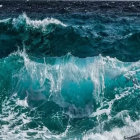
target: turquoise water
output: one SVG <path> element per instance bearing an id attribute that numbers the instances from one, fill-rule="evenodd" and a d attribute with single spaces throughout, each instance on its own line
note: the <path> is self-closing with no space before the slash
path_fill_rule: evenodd
<path id="1" fill-rule="evenodd" d="M 0 138 L 5 139 L 79 139 L 108 140 L 115 139 L 120 140 L 127 136 L 131 136 L 140 132 L 140 99 L 140 87 L 139 83 L 140 75 L 139 47 L 140 41 L 140 21 L 139 16 L 133 16 L 101 15 L 87 16 L 81 15 L 78 17 L 75 15 L 59 16 L 55 18 L 35 19 L 29 18 L 25 13 L 15 18 L 1 19 L 0 22 L 0 121 L 1 125 L 0 132 Z"/>

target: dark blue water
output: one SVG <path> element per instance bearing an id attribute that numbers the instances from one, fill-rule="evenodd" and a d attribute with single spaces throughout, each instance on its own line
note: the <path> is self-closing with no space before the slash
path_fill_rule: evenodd
<path id="1" fill-rule="evenodd" d="M 0 23 L 0 139 L 4 140 L 27 139 L 66 139 L 87 140 L 91 139 L 96 140 L 122 140 L 126 137 L 129 137 L 140 133 L 140 83 L 140 51 L 140 27 L 139 2 L 122 2 L 118 3 L 112 2 L 56 2 L 28 2 L 17 2 L 16 6 L 14 2 L 1 2 Z"/>

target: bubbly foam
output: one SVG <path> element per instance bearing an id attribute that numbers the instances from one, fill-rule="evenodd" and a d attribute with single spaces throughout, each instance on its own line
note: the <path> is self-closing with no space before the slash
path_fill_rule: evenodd
<path id="1" fill-rule="evenodd" d="M 129 117 L 127 119 L 128 123 L 127 125 L 121 128 L 115 128 L 109 132 L 110 131 L 106 131 L 102 133 L 91 133 L 93 132 L 88 133 L 83 136 L 83 140 L 90 140 L 88 139 L 97 140 L 124 140 L 124 138 L 130 137 L 136 135 L 140 133 L 140 121 L 136 121 L 136 122 L 131 121 Z"/>
<path id="2" fill-rule="evenodd" d="M 41 28 L 42 30 L 46 30 L 46 26 L 50 24 L 54 24 L 64 26 L 65 26 L 67 25 L 58 20 L 53 18 L 46 18 L 42 20 L 31 20 L 25 13 L 21 15 L 17 18 L 14 18 L 12 22 L 14 27 L 16 28 L 20 27 L 23 23 L 25 23 L 27 27 L 28 26 L 35 28 Z"/>

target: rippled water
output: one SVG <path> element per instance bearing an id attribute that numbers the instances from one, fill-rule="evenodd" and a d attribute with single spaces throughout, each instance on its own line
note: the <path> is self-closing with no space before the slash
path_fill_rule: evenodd
<path id="1" fill-rule="evenodd" d="M 49 16 L 43 19 L 39 18 L 33 19 L 24 13 L 14 17 L 4 18 L 0 20 L 0 125 L 0 139 L 8 140 L 23 139 L 77 139 L 89 140 L 87 139 L 100 140 L 122 140 L 127 137 L 140 133 L 140 83 L 140 54 L 139 50 L 140 40 L 140 19 L 138 15 L 93 14 L 85 15 L 82 13 L 72 15 L 66 14 L 55 16 Z"/>

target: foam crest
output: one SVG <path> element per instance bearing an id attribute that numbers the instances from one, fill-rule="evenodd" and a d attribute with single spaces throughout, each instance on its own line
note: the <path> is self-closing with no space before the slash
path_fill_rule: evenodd
<path id="1" fill-rule="evenodd" d="M 30 19 L 25 13 L 21 15 L 17 18 L 14 18 L 12 22 L 14 27 L 17 28 L 23 25 L 23 24 L 27 24 L 25 26 L 29 27 L 28 26 L 35 28 L 41 28 L 42 30 L 46 30 L 46 26 L 50 24 L 54 24 L 64 26 L 65 26 L 67 25 L 63 23 L 57 19 L 53 18 L 46 18 L 42 20 L 34 20 Z"/>

